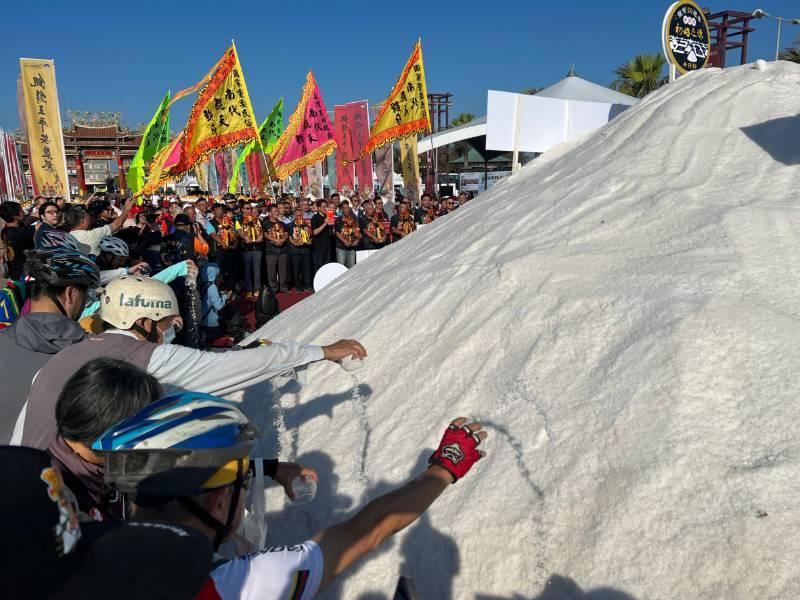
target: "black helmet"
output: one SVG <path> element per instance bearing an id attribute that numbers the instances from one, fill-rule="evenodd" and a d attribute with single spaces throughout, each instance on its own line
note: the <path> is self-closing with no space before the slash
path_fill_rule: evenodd
<path id="1" fill-rule="evenodd" d="M 52 286 L 65 287 L 71 285 L 85 286 L 92 289 L 100 286 L 100 273 L 96 265 L 86 256 L 79 252 L 61 247 L 63 248 L 55 248 L 26 251 L 27 260 L 25 266 L 25 273 L 37 280 L 41 280 Z"/>

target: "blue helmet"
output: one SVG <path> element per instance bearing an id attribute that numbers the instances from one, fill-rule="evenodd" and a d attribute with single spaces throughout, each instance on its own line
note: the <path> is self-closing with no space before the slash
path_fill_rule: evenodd
<path id="1" fill-rule="evenodd" d="M 54 249 L 58 248 L 75 251 L 79 251 L 79 245 L 77 239 L 69 233 L 54 229 L 49 229 L 42 232 L 36 241 L 36 249 Z"/>
<path id="2" fill-rule="evenodd" d="M 91 289 L 98 288 L 101 284 L 100 273 L 95 263 L 82 253 L 62 247 L 54 247 L 54 248 L 26 251 L 25 274 L 30 276 L 35 280 L 41 280 L 52 286 L 66 287 L 71 285 L 84 286 Z"/>
<path id="3" fill-rule="evenodd" d="M 259 433 L 235 403 L 209 394 L 189 391 L 184 391 L 167 396 L 107 430 L 92 444 L 92 449 L 106 456 L 105 480 L 123 492 L 139 495 L 175 498 L 197 495 L 202 491 L 232 484 L 247 467 L 250 454 Z"/>

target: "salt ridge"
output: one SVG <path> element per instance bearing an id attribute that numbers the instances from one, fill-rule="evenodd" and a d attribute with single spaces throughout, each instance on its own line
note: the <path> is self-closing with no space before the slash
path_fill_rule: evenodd
<path id="1" fill-rule="evenodd" d="M 246 393 L 245 407 L 267 433 L 261 450 L 316 466 L 322 479 L 316 502 L 286 509 L 277 490 L 269 493 L 271 544 L 298 542 L 419 470 L 449 419 L 461 415 L 481 418 L 490 433 L 486 458 L 463 480 L 448 490 L 423 519 L 334 587 L 326 597 L 389 598 L 399 573 L 413 577 L 425 598 L 551 598 L 592 596 L 610 598 L 789 598 L 800 592 L 800 507 L 798 375 L 800 371 L 800 215 L 796 197 L 800 175 L 800 66 L 781 62 L 760 71 L 748 66 L 695 73 L 661 89 L 588 138 L 545 155 L 467 205 L 352 269 L 332 286 L 290 309 L 258 332 L 263 337 L 325 343 L 346 337 L 361 339 L 371 355 L 358 372 L 347 373 L 332 363 L 316 363 L 294 380 L 273 383 L 274 409 L 264 403 L 265 388 Z"/>

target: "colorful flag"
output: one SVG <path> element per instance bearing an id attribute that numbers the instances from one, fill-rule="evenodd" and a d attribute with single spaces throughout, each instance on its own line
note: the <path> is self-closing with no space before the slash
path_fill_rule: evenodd
<path id="1" fill-rule="evenodd" d="M 153 193 L 168 180 L 177 179 L 172 174 L 172 170 L 178 163 L 182 155 L 182 146 L 185 132 L 181 132 L 178 136 L 156 154 L 151 162 L 150 171 L 145 184 L 139 192 L 134 196 L 148 195 Z"/>
<path id="2" fill-rule="evenodd" d="M 334 124 L 335 138 L 337 142 L 337 153 L 336 176 L 338 189 L 342 191 L 355 189 L 355 167 L 354 162 L 357 158 L 357 154 L 353 150 L 351 121 L 353 117 L 354 108 L 352 104 L 336 105 L 334 109 Z"/>
<path id="3" fill-rule="evenodd" d="M 373 179 L 372 158 L 371 154 L 361 155 L 369 137 L 370 125 L 369 109 L 367 100 L 351 103 L 354 107 L 353 112 L 353 135 L 352 140 L 354 147 L 354 154 L 361 157 L 355 164 L 355 174 L 358 181 L 359 195 L 365 199 L 372 196 L 373 186 Z"/>
<path id="4" fill-rule="evenodd" d="M 259 128 L 259 132 L 260 148 L 256 151 L 266 153 L 270 153 L 283 132 L 283 99 L 280 99 L 268 116 Z M 254 141 L 247 144 L 238 155 L 234 166 L 229 185 L 229 193 L 235 193 L 238 180 L 238 176 L 240 168 L 249 154 L 257 149 L 257 142 Z"/>
<path id="5" fill-rule="evenodd" d="M 415 202 L 419 200 L 419 170 L 417 150 L 417 140 L 416 135 L 411 135 L 400 139 L 400 157 L 406 197 Z"/>
<path id="6" fill-rule="evenodd" d="M 144 186 L 144 168 L 146 163 L 152 160 L 156 153 L 169 143 L 169 106 L 170 92 L 168 91 L 143 133 L 142 140 L 126 174 L 126 180 L 129 188 L 135 196 Z"/>
<path id="7" fill-rule="evenodd" d="M 207 162 L 204 161 L 195 165 L 194 171 L 200 190 L 204 193 L 208 193 L 209 189 L 208 184 L 209 184 L 208 177 L 208 169 Z"/>
<path id="8" fill-rule="evenodd" d="M 430 131 L 431 127 L 424 67 L 420 40 L 418 41 L 399 78 L 392 91 L 385 101 L 381 110 L 373 123 L 369 140 L 361 153 L 362 157 L 399 138 Z"/>
<path id="9" fill-rule="evenodd" d="M 307 195 L 311 195 L 315 201 L 323 198 L 323 164 L 321 160 L 306 167 L 307 181 L 307 189 L 304 190 Z"/>
<path id="10" fill-rule="evenodd" d="M 70 201 L 69 181 L 67 174 L 61 119 L 56 83 L 54 62 L 50 60 L 29 59 L 23 58 L 20 61 L 26 131 L 32 178 L 35 182 L 37 193 L 48 196 L 60 196 Z"/>
<path id="11" fill-rule="evenodd" d="M 320 92 L 312 72 L 309 70 L 301 99 L 292 115 L 286 128 L 270 154 L 277 178 L 281 180 L 293 173 L 328 156 L 336 147 L 332 126 Z"/>
<path id="12" fill-rule="evenodd" d="M 217 178 L 219 185 L 219 189 L 222 190 L 226 189 L 227 185 L 227 171 L 223 152 L 218 152 L 214 154 L 214 164 L 216 168 Z"/>
<path id="13" fill-rule="evenodd" d="M 394 157 L 393 144 L 387 144 L 377 149 L 374 153 L 375 159 L 375 167 L 378 183 L 378 190 L 385 203 L 394 200 Z M 380 113 L 381 106 L 371 108 L 373 119 Z"/>
<path id="14" fill-rule="evenodd" d="M 208 156 L 218 151 L 236 146 L 257 139 L 258 133 L 256 129 L 250 100 L 235 46 L 231 46 L 216 65 L 200 90 L 191 111 L 184 133 L 184 142 L 179 163 L 173 168 L 171 176 L 178 178 Z"/>
<path id="15" fill-rule="evenodd" d="M 247 174 L 248 185 L 251 193 L 261 194 L 265 186 L 267 178 L 265 175 L 266 171 L 264 155 L 259 152 L 252 152 L 246 157 L 245 162 Z"/>

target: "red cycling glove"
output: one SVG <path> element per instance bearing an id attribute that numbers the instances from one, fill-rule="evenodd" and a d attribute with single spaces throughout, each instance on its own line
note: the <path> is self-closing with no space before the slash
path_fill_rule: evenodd
<path id="1" fill-rule="evenodd" d="M 476 433 L 471 431 L 466 425 L 458 426 L 451 424 L 446 431 L 438 448 L 429 459 L 429 464 L 440 466 L 449 472 L 454 478 L 454 482 L 465 475 L 475 463 L 483 457 L 477 449 L 480 439 Z"/>

